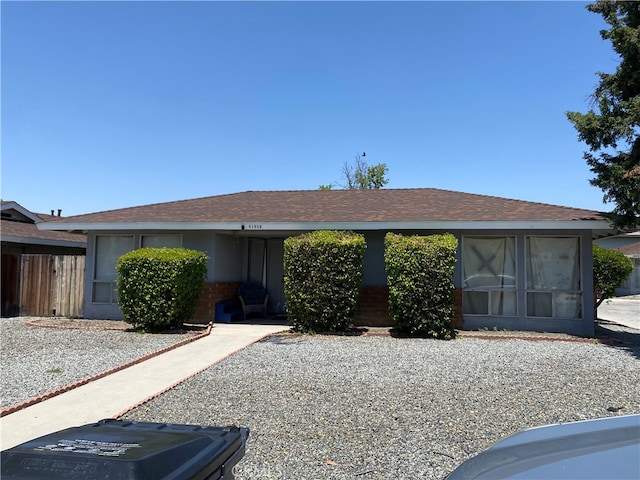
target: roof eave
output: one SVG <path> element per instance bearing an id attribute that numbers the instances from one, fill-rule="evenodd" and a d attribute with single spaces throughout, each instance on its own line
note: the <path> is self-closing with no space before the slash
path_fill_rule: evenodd
<path id="1" fill-rule="evenodd" d="M 6 201 L 0 206 L 0 210 L 4 211 L 9 210 L 14 210 L 29 219 L 36 223 L 42 222 L 42 218 L 41 218 L 36 214 L 30 211 L 23 207 L 15 201 Z"/>
<path id="2" fill-rule="evenodd" d="M 478 230 L 594 230 L 612 232 L 614 231 L 606 220 L 581 220 L 535 221 L 526 220 L 518 221 L 405 221 L 391 222 L 387 221 L 379 222 L 372 221 L 350 222 L 264 222 L 250 219 L 245 221 L 227 222 L 142 222 L 86 223 L 46 222 L 37 224 L 39 230 L 54 231 L 106 231 L 110 230 L 125 231 L 154 230 L 205 230 L 238 231 L 248 230 L 263 231 L 284 231 L 335 230 Z"/>
<path id="3" fill-rule="evenodd" d="M 86 242 L 76 242 L 63 240 L 45 239 L 36 238 L 28 237 L 6 236 L 3 235 L 1 238 L 3 242 L 11 243 L 24 244 L 38 245 L 47 246 L 68 247 L 77 248 L 86 248 L 87 245 Z"/>

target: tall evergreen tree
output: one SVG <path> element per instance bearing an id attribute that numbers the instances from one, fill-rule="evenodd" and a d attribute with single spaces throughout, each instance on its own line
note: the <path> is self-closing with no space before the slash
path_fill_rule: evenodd
<path id="1" fill-rule="evenodd" d="M 588 11 L 602 15 L 609 28 L 600 31 L 601 38 L 611 41 L 614 50 L 620 58 L 620 62 L 614 73 L 598 72 L 599 82 L 592 95 L 592 105 L 587 113 L 568 112 L 567 116 L 577 130 L 579 139 L 585 142 L 589 148 L 583 155 L 595 177 L 589 182 L 604 191 L 603 201 L 615 203 L 615 207 L 609 215 L 612 225 L 622 229 L 636 229 L 640 224 L 640 2 L 631 1 L 599 0 L 587 6 Z"/>

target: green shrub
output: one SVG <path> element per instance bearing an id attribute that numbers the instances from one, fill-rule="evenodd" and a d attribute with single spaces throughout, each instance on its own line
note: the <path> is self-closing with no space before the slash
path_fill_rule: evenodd
<path id="1" fill-rule="evenodd" d="M 345 332 L 354 321 L 360 288 L 364 255 L 366 244 L 362 235 L 346 231 L 318 231 L 285 239 L 284 245 L 284 281 L 287 315 L 293 330 L 303 332 Z"/>
<path id="2" fill-rule="evenodd" d="M 124 315 L 125 321 L 148 331 L 156 331 L 169 328 L 180 328 L 182 324 L 192 319 L 207 271 L 207 255 L 201 252 L 179 248 L 144 248 L 129 252 L 119 258 L 116 269 L 119 276 L 117 284 L 118 304 Z"/>
<path id="3" fill-rule="evenodd" d="M 594 243 L 592 248 L 593 258 L 593 274 L 594 290 L 596 302 L 596 308 L 605 300 L 609 298 L 615 297 L 615 290 L 620 287 L 631 273 L 633 269 L 633 264 L 631 260 L 622 253 L 618 251 L 605 248 Z"/>
<path id="4" fill-rule="evenodd" d="M 457 240 L 452 234 L 424 236 L 404 236 L 389 232 L 385 237 L 385 262 L 388 280 L 390 313 L 394 324 L 394 332 L 401 335 L 425 336 L 443 339 L 455 338 L 455 331 L 453 327 L 454 306 L 453 293 L 453 275 L 456 258 Z"/>

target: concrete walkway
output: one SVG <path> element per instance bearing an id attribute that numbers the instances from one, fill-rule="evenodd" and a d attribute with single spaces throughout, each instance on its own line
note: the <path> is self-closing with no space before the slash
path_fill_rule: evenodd
<path id="1" fill-rule="evenodd" d="M 597 310 L 598 318 L 604 320 L 635 329 L 640 331 L 640 295 L 631 295 L 633 296 L 617 297 L 605 300 Z"/>
<path id="2" fill-rule="evenodd" d="M 288 330 L 286 325 L 240 324 L 215 324 L 210 335 L 140 363 L 0 418 L 0 450 L 4 450 L 38 437 L 70 427 L 96 422 L 104 418 L 115 418 L 136 406 L 162 393 L 243 348 L 271 334 Z"/>

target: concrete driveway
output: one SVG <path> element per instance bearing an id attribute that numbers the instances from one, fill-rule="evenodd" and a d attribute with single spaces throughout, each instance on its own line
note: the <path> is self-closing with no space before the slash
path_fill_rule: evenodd
<path id="1" fill-rule="evenodd" d="M 604 320 L 635 329 L 640 331 L 640 295 L 630 295 L 632 296 L 618 297 L 606 300 L 597 309 L 598 319 Z"/>

